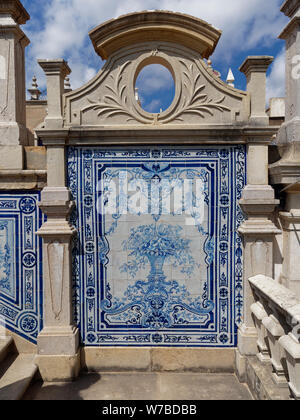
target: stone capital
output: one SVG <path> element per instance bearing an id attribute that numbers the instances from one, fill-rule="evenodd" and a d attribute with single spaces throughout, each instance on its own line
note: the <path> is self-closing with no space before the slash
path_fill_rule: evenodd
<path id="1" fill-rule="evenodd" d="M 269 56 L 248 56 L 240 68 L 240 71 L 246 75 L 247 81 L 247 90 L 251 95 L 251 107 L 250 124 L 254 126 L 269 126 L 269 117 L 266 113 L 266 75 L 268 68 L 273 61 L 273 57 Z"/>
<path id="2" fill-rule="evenodd" d="M 22 25 L 26 23 L 30 18 L 30 16 L 19 0 L 1 0 L 0 5 L 0 16 L 5 15 L 11 17 L 17 24 Z"/>
<path id="3" fill-rule="evenodd" d="M 45 72 L 46 76 L 61 76 L 63 79 L 71 73 L 71 70 L 67 62 L 63 59 L 48 60 L 40 59 L 39 58 L 38 63 L 43 70 Z"/>
<path id="4" fill-rule="evenodd" d="M 274 59 L 274 57 L 270 56 L 250 56 L 246 58 L 246 59 L 243 63 L 240 68 L 240 71 L 245 74 L 247 78 L 253 73 L 266 73 L 269 67 L 272 63 Z"/>

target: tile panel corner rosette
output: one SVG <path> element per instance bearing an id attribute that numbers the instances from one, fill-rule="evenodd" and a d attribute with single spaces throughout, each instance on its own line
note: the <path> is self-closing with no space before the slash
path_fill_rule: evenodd
<path id="1" fill-rule="evenodd" d="M 40 199 L 40 192 L 0 192 L 0 325 L 30 341 L 36 343 L 38 334 L 42 328 L 42 245 L 41 240 L 36 234 L 43 222 L 43 216 L 37 205 Z"/>
<path id="2" fill-rule="evenodd" d="M 80 328 L 82 343 L 87 346 L 129 346 L 234 347 L 237 343 L 237 329 L 242 320 L 243 296 L 243 254 L 242 239 L 236 231 L 244 218 L 238 203 L 246 182 L 246 151 L 244 146 L 201 146 L 191 148 L 175 147 L 133 148 L 69 147 L 68 152 L 68 181 L 76 206 L 71 218 L 78 230 L 73 249 L 73 298 L 75 310 L 75 320 Z M 114 203 L 111 199 L 112 193 L 118 195 Z M 182 204 L 182 215 L 178 208 L 178 202 Z"/>

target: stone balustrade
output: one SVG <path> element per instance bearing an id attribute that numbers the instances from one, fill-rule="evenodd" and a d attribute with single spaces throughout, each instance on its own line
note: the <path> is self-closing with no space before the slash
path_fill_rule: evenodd
<path id="1" fill-rule="evenodd" d="M 300 400 L 300 299 L 297 298 L 296 294 L 272 279 L 263 275 L 259 275 L 248 279 L 256 301 L 251 307 L 252 316 L 257 330 L 258 339 L 257 343 L 258 349 L 258 359 L 263 363 L 272 363 L 273 371 L 273 379 L 276 384 L 281 387 L 289 387 L 293 396 L 296 400 Z"/>

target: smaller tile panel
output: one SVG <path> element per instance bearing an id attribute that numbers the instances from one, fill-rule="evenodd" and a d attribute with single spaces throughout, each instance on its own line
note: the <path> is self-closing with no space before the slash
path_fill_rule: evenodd
<path id="1" fill-rule="evenodd" d="M 31 342 L 36 343 L 37 336 L 42 327 L 42 241 L 36 234 L 43 222 L 43 216 L 37 205 L 40 199 L 40 192 L 24 193 L 0 193 L 0 324 Z"/>

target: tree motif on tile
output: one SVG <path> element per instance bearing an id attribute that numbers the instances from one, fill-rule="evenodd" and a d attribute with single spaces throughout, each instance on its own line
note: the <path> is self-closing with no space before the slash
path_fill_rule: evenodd
<path id="1" fill-rule="evenodd" d="M 129 257 L 133 258 L 126 264 L 120 267 L 120 271 L 127 272 L 134 278 L 140 268 L 145 268 L 150 265 L 150 271 L 147 281 L 138 280 L 134 286 L 129 286 L 123 299 L 113 301 L 109 292 L 106 296 L 106 300 L 102 304 L 103 309 L 109 315 L 115 316 L 131 325 L 139 325 L 143 327 L 152 329 L 163 328 L 168 328 L 174 325 L 186 325 L 192 318 L 196 319 L 202 316 L 207 316 L 214 308 L 214 303 L 202 297 L 193 298 L 185 286 L 180 286 L 177 281 L 168 281 L 163 270 L 164 263 L 169 262 L 174 267 L 181 267 L 181 273 L 187 277 L 191 276 L 197 264 L 192 256 L 190 246 L 191 241 L 181 237 L 182 230 L 180 226 L 161 224 L 153 224 L 151 225 L 143 225 L 131 230 L 131 235 L 123 244 L 124 249 L 129 251 Z"/>

